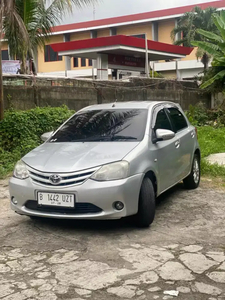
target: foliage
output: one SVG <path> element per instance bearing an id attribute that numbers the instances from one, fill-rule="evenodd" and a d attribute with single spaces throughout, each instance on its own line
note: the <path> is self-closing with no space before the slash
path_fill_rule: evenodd
<path id="1" fill-rule="evenodd" d="M 36 52 L 37 48 L 44 45 L 53 27 L 60 22 L 65 12 L 72 10 L 72 3 L 79 7 L 90 4 L 96 0 L 23 0 L 14 0 L 14 5 L 12 9 L 5 13 L 4 24 L 5 37 L 7 38 L 10 50 L 10 55 L 13 57 L 17 57 L 21 62 L 21 69 L 23 73 L 27 73 L 26 63 L 27 55 L 32 58 Z M 9 17 L 9 15 L 12 11 L 16 11 L 17 13 L 16 17 L 19 17 L 22 22 L 18 27 L 18 22 L 15 22 L 15 15 Z M 22 35 L 21 27 L 25 27 L 26 39 L 23 39 L 24 33 Z"/>
<path id="2" fill-rule="evenodd" d="M 44 108 L 37 108 L 26 111 L 22 111 L 10 110 L 5 112 L 5 118 L 0 123 L 0 138 L 1 142 L 0 153 L 0 177 L 6 175 L 11 171 L 17 160 L 37 146 L 42 143 L 40 137 L 43 133 L 51 131 L 57 128 L 67 119 L 75 112 L 69 110 L 66 106 L 55 108 L 48 107 Z"/>
<path id="3" fill-rule="evenodd" d="M 164 76 L 162 74 L 155 71 L 154 72 L 154 78 L 164 78 Z M 152 70 L 150 70 L 150 76 L 152 79 Z"/>
<path id="4" fill-rule="evenodd" d="M 192 41 L 204 41 L 207 39 L 199 33 L 198 29 L 202 29 L 206 31 L 209 31 L 213 33 L 217 33 L 217 28 L 214 23 L 212 19 L 213 14 L 217 13 L 216 9 L 212 7 L 207 8 L 203 10 L 199 7 L 195 7 L 192 11 L 184 14 L 179 20 L 177 25 L 171 33 L 171 36 L 174 41 L 174 44 L 178 45 L 191 46 L 193 45 Z M 202 47 L 199 47 L 196 53 L 197 59 L 201 58 L 201 60 L 204 65 L 205 71 L 208 67 L 208 65 L 210 57 L 207 51 L 202 51 Z M 177 35 L 180 37 L 176 40 Z"/>
<path id="5" fill-rule="evenodd" d="M 206 39 L 205 41 L 196 41 L 191 43 L 196 46 L 202 49 L 206 52 L 213 56 L 212 66 L 212 70 L 208 73 L 208 77 L 210 74 L 210 78 L 203 82 L 201 86 L 203 89 L 208 87 L 216 83 L 222 84 L 221 91 L 225 90 L 225 11 L 221 11 L 220 14 L 221 15 L 215 14 L 211 17 L 213 21 L 218 30 L 218 34 L 200 29 L 197 31 L 200 35 Z"/>

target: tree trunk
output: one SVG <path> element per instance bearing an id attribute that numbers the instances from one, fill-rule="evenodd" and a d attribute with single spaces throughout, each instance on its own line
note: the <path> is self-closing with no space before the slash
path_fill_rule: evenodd
<path id="1" fill-rule="evenodd" d="M 204 71 L 207 71 L 209 67 L 208 68 L 209 61 L 209 57 L 207 53 L 205 51 L 202 58 L 202 62 L 204 65 Z"/>
<path id="2" fill-rule="evenodd" d="M 4 116 L 4 106 L 3 89 L 3 84 L 2 67 L 2 54 L 1 50 L 3 33 L 3 19 L 4 1 L 2 0 L 0 0 L 0 120 L 3 120 Z"/>

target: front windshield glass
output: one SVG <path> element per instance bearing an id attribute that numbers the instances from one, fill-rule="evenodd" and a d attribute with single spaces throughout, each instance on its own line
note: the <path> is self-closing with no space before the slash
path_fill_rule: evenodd
<path id="1" fill-rule="evenodd" d="M 70 120 L 65 123 L 61 129 L 52 136 L 49 142 L 81 142 L 104 141 L 141 141 L 144 136 L 146 126 L 147 116 L 148 110 L 144 109 L 113 109 L 111 110 L 94 110 L 84 111 L 73 116 Z"/>

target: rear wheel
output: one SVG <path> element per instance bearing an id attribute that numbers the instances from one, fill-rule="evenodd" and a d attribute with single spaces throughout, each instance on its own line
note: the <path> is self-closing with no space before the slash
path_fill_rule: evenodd
<path id="1" fill-rule="evenodd" d="M 139 203 L 138 212 L 136 216 L 135 215 L 135 219 L 137 226 L 142 227 L 147 227 L 153 222 L 155 214 L 155 193 L 154 188 L 152 182 L 149 178 L 144 178 L 141 188 L 139 198 Z"/>
<path id="2" fill-rule="evenodd" d="M 195 153 L 192 165 L 192 169 L 191 172 L 183 181 L 185 188 L 190 189 L 195 189 L 199 186 L 201 174 L 200 165 L 200 157 L 196 154 Z"/>

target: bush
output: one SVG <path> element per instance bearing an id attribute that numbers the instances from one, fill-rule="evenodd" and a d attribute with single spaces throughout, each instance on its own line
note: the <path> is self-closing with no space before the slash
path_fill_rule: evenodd
<path id="1" fill-rule="evenodd" d="M 11 172 L 15 163 L 19 159 L 34 148 L 41 144 L 41 135 L 46 132 L 51 131 L 57 128 L 67 119 L 75 112 L 70 110 L 66 106 L 53 108 L 51 107 L 39 108 L 38 106 L 37 108 L 25 111 L 21 111 L 11 110 L 5 112 L 5 118 L 0 123 L 0 138 L 1 142 L 0 153 L 0 177 L 7 175 L 7 173 Z"/>

